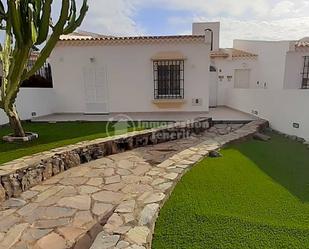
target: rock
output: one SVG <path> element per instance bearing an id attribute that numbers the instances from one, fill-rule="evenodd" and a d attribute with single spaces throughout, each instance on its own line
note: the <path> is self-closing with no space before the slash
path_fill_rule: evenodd
<path id="1" fill-rule="evenodd" d="M 72 244 L 76 242 L 81 235 L 85 233 L 85 230 L 80 228 L 72 227 L 61 227 L 63 228 L 59 228 L 59 232 L 63 235 L 66 240 L 72 243 Z"/>
<path id="2" fill-rule="evenodd" d="M 0 222 L 0 232 L 5 232 L 20 221 L 20 219 L 15 216 L 11 215 L 7 216 L 1 217 Z"/>
<path id="3" fill-rule="evenodd" d="M 56 186 L 51 188 L 50 188 L 47 186 L 46 186 L 47 188 L 48 189 L 42 192 L 38 195 L 37 196 L 35 200 L 35 202 L 41 202 L 45 200 L 54 195 L 64 189 L 63 188 L 63 187 Z"/>
<path id="4" fill-rule="evenodd" d="M 171 180 L 175 180 L 178 176 L 178 174 L 176 173 L 171 173 L 164 175 L 164 178 Z"/>
<path id="5" fill-rule="evenodd" d="M 92 226 L 95 221 L 90 212 L 91 211 L 80 211 L 78 212 L 77 212 L 74 218 L 73 222 L 73 226 L 77 227 L 88 228 L 88 224 L 90 226 Z"/>
<path id="6" fill-rule="evenodd" d="M 62 219 L 52 220 L 42 220 L 36 221 L 33 225 L 34 228 L 45 229 L 53 228 L 58 227 L 65 226 L 69 224 L 70 220 L 70 218 L 60 218 Z"/>
<path id="7" fill-rule="evenodd" d="M 104 171 L 104 176 L 106 177 L 110 177 L 114 175 L 115 173 L 115 169 L 113 168 L 106 168 Z"/>
<path id="8" fill-rule="evenodd" d="M 265 142 L 271 140 L 271 137 L 267 136 L 267 135 L 260 133 L 255 133 L 253 137 L 255 140 L 263 141 Z"/>
<path id="9" fill-rule="evenodd" d="M 146 164 L 141 164 L 143 165 L 140 165 L 133 169 L 132 171 L 134 175 L 143 175 L 148 171 L 149 171 L 151 167 L 150 166 Z"/>
<path id="10" fill-rule="evenodd" d="M 10 199 L 6 201 L 5 202 L 3 205 L 5 208 L 13 208 L 20 207 L 24 206 L 27 202 L 21 199 L 13 198 Z"/>
<path id="11" fill-rule="evenodd" d="M 113 231 L 114 235 L 115 234 L 123 235 L 127 233 L 131 228 L 130 226 L 122 226 Z"/>
<path id="12" fill-rule="evenodd" d="M 49 219 L 57 219 L 61 218 L 70 217 L 74 215 L 75 211 L 75 210 L 70 208 L 66 208 L 51 206 L 52 207 L 47 207 L 44 212 L 44 218 Z"/>
<path id="13" fill-rule="evenodd" d="M 103 217 L 109 213 L 113 211 L 114 206 L 112 204 L 98 203 L 96 202 L 94 205 L 92 210 L 93 214 L 94 214 L 100 217 Z"/>
<path id="14" fill-rule="evenodd" d="M 53 174 L 53 167 L 52 163 L 48 162 L 44 162 L 43 169 L 44 167 L 43 174 L 43 180 L 45 180 L 51 178 Z"/>
<path id="15" fill-rule="evenodd" d="M 37 195 L 39 193 L 36 191 L 31 191 L 29 190 L 21 194 L 21 198 L 27 200 L 31 199 Z"/>
<path id="16" fill-rule="evenodd" d="M 145 207 L 142 211 L 140 217 L 139 222 L 138 224 L 142 226 L 151 225 L 155 217 L 158 212 L 159 208 L 159 204 L 152 204 L 145 206 Z"/>
<path id="17" fill-rule="evenodd" d="M 134 184 L 129 184 L 125 187 L 122 190 L 123 193 L 130 194 L 141 194 L 145 192 L 149 192 L 153 190 L 153 188 L 151 186 L 143 184 L 139 184 L 138 183 Z"/>
<path id="18" fill-rule="evenodd" d="M 65 178 L 60 181 L 61 184 L 64 185 L 68 185 L 77 186 L 85 184 L 88 180 L 87 178 L 83 177 L 75 177 L 73 178 Z"/>
<path id="19" fill-rule="evenodd" d="M 119 183 L 121 180 L 120 176 L 118 175 L 114 176 L 108 177 L 105 179 L 105 183 L 106 185 L 110 184 Z"/>
<path id="20" fill-rule="evenodd" d="M 107 233 L 112 233 L 124 224 L 123 220 L 121 216 L 115 213 L 108 219 L 108 220 L 105 226 L 104 227 L 104 231 L 109 232 Z"/>
<path id="21" fill-rule="evenodd" d="M 164 192 L 171 188 L 173 185 L 173 183 L 172 182 L 169 182 L 161 184 L 157 186 L 156 187 L 156 188 Z"/>
<path id="22" fill-rule="evenodd" d="M 6 198 L 6 192 L 4 188 L 0 182 L 0 203 L 4 202 Z"/>
<path id="23" fill-rule="evenodd" d="M 165 197 L 166 195 L 163 193 L 157 193 L 153 194 L 144 200 L 144 203 L 147 204 L 154 203 L 162 201 Z"/>
<path id="24" fill-rule="evenodd" d="M 100 189 L 96 187 L 92 186 L 90 186 L 84 185 L 86 186 L 82 186 L 78 187 L 78 190 L 81 195 L 86 195 L 94 193 L 99 191 Z"/>
<path id="25" fill-rule="evenodd" d="M 64 239 L 59 235 L 53 232 L 52 233 L 40 239 L 36 244 L 36 248 L 43 249 L 50 249 L 52 244 L 52 248 L 55 249 L 64 249 L 66 248 L 66 244 Z"/>
<path id="26" fill-rule="evenodd" d="M 147 249 L 143 246 L 135 245 L 133 245 L 127 248 L 125 249 Z"/>
<path id="27" fill-rule="evenodd" d="M 154 186 L 159 185 L 166 182 L 166 179 L 157 178 L 157 179 L 153 181 L 151 185 Z"/>
<path id="28" fill-rule="evenodd" d="M 148 235 L 149 237 L 150 232 L 149 228 L 144 226 L 140 226 L 142 227 L 135 227 L 130 230 L 126 235 L 128 239 L 128 240 L 139 245 L 142 245 L 147 243 Z"/>
<path id="29" fill-rule="evenodd" d="M 119 241 L 117 245 L 116 244 L 116 248 L 121 249 L 128 248 L 130 244 L 128 242 L 124 241 Z"/>
<path id="30" fill-rule="evenodd" d="M 61 154 L 61 158 L 63 162 L 64 166 L 65 169 L 69 169 L 77 166 L 81 164 L 81 161 L 79 156 L 76 152 L 72 151 L 71 152 L 63 153 Z"/>
<path id="31" fill-rule="evenodd" d="M 112 184 L 106 185 L 102 188 L 105 190 L 116 192 L 117 192 L 121 189 L 125 187 L 125 184 L 121 182 L 119 183 Z"/>
<path id="32" fill-rule="evenodd" d="M 132 213 L 134 211 L 135 205 L 135 201 L 133 200 L 129 201 L 125 201 L 120 204 L 117 208 L 115 212 L 120 213 Z"/>
<path id="33" fill-rule="evenodd" d="M 76 196 L 72 197 L 66 197 L 61 199 L 58 203 L 59 207 L 60 206 L 77 209 L 80 210 L 89 210 L 91 205 L 91 198 L 88 196 Z"/>
<path id="34" fill-rule="evenodd" d="M 209 152 L 209 157 L 212 158 L 217 158 L 222 157 L 222 154 L 219 152 L 215 150 Z"/>
<path id="35" fill-rule="evenodd" d="M 25 216 L 31 213 L 37 208 L 38 208 L 38 204 L 36 203 L 30 203 L 26 205 L 17 211 L 18 214 L 22 216 Z"/>
<path id="36" fill-rule="evenodd" d="M 109 249 L 115 247 L 118 242 L 120 238 L 120 236 L 118 235 L 110 235 L 105 232 L 101 232 L 96 238 L 93 244 L 90 249 Z"/>
<path id="37" fill-rule="evenodd" d="M 34 242 L 45 236 L 51 232 L 53 230 L 51 229 L 44 229 L 28 228 L 26 232 L 25 231 L 21 239 L 21 240 L 27 242 Z"/>
<path id="38" fill-rule="evenodd" d="M 2 242 L 1 241 L 1 246 L 3 246 L 5 248 L 11 248 L 14 244 L 18 242 L 22 234 L 29 226 L 29 224 L 25 223 L 23 224 L 19 224 L 12 227 L 5 236 Z"/>
<path id="39" fill-rule="evenodd" d="M 127 224 L 135 220 L 134 214 L 132 213 L 128 214 L 124 214 L 122 215 L 124 219 L 125 223 L 126 224 Z"/>
<path id="40" fill-rule="evenodd" d="M 109 203 L 116 204 L 120 202 L 124 196 L 123 194 L 109 191 L 102 191 L 97 193 L 96 193 L 92 196 L 94 200 L 106 203 Z"/>
<path id="41" fill-rule="evenodd" d="M 94 178 L 90 179 L 87 183 L 87 185 L 96 186 L 96 187 L 101 185 L 102 183 L 103 185 L 103 179 L 101 178 Z"/>

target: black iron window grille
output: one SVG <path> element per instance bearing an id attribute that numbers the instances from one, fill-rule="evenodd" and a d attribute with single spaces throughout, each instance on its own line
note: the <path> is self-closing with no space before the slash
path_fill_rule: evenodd
<path id="1" fill-rule="evenodd" d="M 45 62 L 43 66 L 32 76 L 29 79 L 25 80 L 21 83 L 21 87 L 24 88 L 53 88 L 53 85 L 52 72 L 50 64 L 47 62 Z M 28 69 L 32 68 L 34 61 L 29 61 L 28 64 Z M 2 84 L 2 76 L 0 76 L 0 88 Z"/>
<path id="2" fill-rule="evenodd" d="M 304 59 L 304 63 L 302 75 L 302 89 L 309 89 L 309 56 L 305 56 Z"/>
<path id="3" fill-rule="evenodd" d="M 184 60 L 163 60 L 161 61 L 153 61 L 154 79 L 154 99 L 184 99 Z"/>

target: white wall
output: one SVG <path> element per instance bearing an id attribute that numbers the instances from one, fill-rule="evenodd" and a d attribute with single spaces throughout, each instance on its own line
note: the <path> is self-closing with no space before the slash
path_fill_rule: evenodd
<path id="1" fill-rule="evenodd" d="M 302 82 L 302 76 L 301 74 L 303 70 L 304 64 L 304 56 L 309 56 L 309 49 L 306 51 L 291 51 L 287 53 L 286 66 L 284 88 L 289 89 L 297 89 L 301 88 Z"/>
<path id="2" fill-rule="evenodd" d="M 257 88 L 264 88 L 265 82 L 267 89 L 283 89 L 284 79 L 285 75 L 286 57 L 287 52 L 290 50 L 290 41 L 256 41 L 238 40 L 234 40 L 234 48 L 243 50 L 254 53 L 258 55 L 258 63 L 256 68 L 258 77 L 255 80 Z M 259 82 L 259 85 L 256 83 Z"/>
<path id="3" fill-rule="evenodd" d="M 259 117 L 269 120 L 272 127 L 275 129 L 287 134 L 294 135 L 304 138 L 309 142 L 309 113 L 307 108 L 309 105 L 309 90 L 275 90 L 253 89 L 231 89 L 227 95 L 227 105 L 233 108 L 249 113 L 255 110 L 259 112 Z M 298 129 L 293 128 L 293 123 L 295 122 L 300 124 L 300 128 Z"/>
<path id="4" fill-rule="evenodd" d="M 18 96 L 16 104 L 17 104 L 17 109 L 21 119 L 25 120 L 33 118 L 32 115 L 33 112 L 36 112 L 37 116 L 42 116 L 50 114 L 54 112 L 55 102 L 54 97 L 54 93 L 53 89 L 26 88 L 22 88 Z M 0 109 L 0 125 L 8 123 L 5 113 Z"/>
<path id="5" fill-rule="evenodd" d="M 227 93 L 230 90 L 234 88 L 234 79 L 235 69 L 250 69 L 250 78 L 249 87 L 252 88 L 256 88 L 256 80 L 258 76 L 257 73 L 257 65 L 258 61 L 255 59 L 236 59 L 236 60 L 220 58 L 217 58 L 212 61 L 212 66 L 213 64 L 217 68 L 218 76 L 222 76 L 224 77 L 222 81 L 218 79 L 218 100 L 217 102 L 219 106 L 226 105 Z M 227 76 L 232 76 L 232 78 L 229 82 Z"/>
<path id="6" fill-rule="evenodd" d="M 95 58 L 95 66 L 99 68 L 104 68 L 107 72 L 109 112 L 141 112 L 164 111 L 208 111 L 209 95 L 209 88 L 208 84 L 210 59 L 209 56 L 210 44 L 202 43 L 195 43 L 156 44 L 146 45 L 141 44 L 131 45 L 77 46 L 56 47 L 50 58 L 52 67 L 54 87 L 56 99 L 56 106 L 55 111 L 62 113 L 81 113 L 85 112 L 85 92 L 83 71 L 85 67 L 91 66 L 90 58 Z M 186 103 L 179 108 L 172 108 L 162 109 L 153 104 L 154 94 L 153 66 L 151 59 L 155 54 L 164 51 L 180 51 L 187 59 L 185 62 L 184 76 L 185 98 Z M 204 103 L 200 106 L 192 106 L 192 98 L 200 98 Z"/>

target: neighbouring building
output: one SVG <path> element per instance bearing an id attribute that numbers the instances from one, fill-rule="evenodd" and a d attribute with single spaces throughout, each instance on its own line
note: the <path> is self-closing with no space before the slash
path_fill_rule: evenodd
<path id="1" fill-rule="evenodd" d="M 210 107 L 226 106 L 267 119 L 274 128 L 288 134 L 299 136 L 309 140 L 309 113 L 306 108 L 309 104 L 309 38 L 292 41 L 261 41 L 235 40 L 232 48 L 220 48 L 220 22 L 194 23 L 191 35 L 167 36 L 121 37 L 107 36 L 86 32 L 78 32 L 61 37 L 49 60 L 52 68 L 53 88 L 49 89 L 32 88 L 23 89 L 18 99 L 18 105 L 22 118 L 28 119 L 34 116 L 46 115 L 52 113 L 74 113 L 97 114 L 141 112 L 208 112 Z M 7 122 L 0 113 L 0 123 Z"/>

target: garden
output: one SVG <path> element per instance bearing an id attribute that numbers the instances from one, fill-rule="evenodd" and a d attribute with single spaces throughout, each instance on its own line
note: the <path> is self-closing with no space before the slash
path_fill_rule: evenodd
<path id="1" fill-rule="evenodd" d="M 271 134 L 272 140 L 268 142 L 264 142 L 252 140 L 247 142 L 231 145 L 222 150 L 223 157 L 205 159 L 184 176 L 161 211 L 156 226 L 153 244 L 153 249 L 184 248 L 266 248 L 272 249 L 277 248 L 309 248 L 309 152 L 305 145 L 276 134 Z"/>

